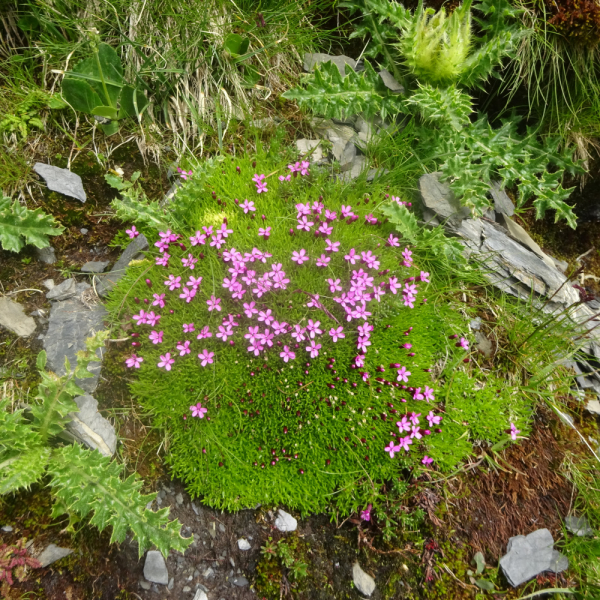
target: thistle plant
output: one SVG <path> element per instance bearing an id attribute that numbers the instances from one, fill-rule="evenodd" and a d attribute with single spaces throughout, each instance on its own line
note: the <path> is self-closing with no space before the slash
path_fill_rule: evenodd
<path id="1" fill-rule="evenodd" d="M 283 96 L 327 117 L 341 118 L 360 113 L 368 117 L 378 113 L 385 119 L 407 114 L 415 119 L 420 159 L 440 170 L 457 197 L 478 216 L 492 206 L 489 197 L 491 182 L 499 180 L 505 187 L 517 187 L 516 205 L 521 208 L 532 197 L 537 218 L 542 218 L 548 210 L 555 210 L 555 220 L 564 219 L 574 228 L 577 219 L 566 201 L 573 189 L 564 189 L 561 183 L 565 172 L 572 174 L 584 172 L 568 150 L 559 151 L 558 140 L 548 138 L 543 145 L 538 141 L 534 129 L 528 129 L 525 136 L 518 133 L 519 118 L 513 117 L 504 121 L 499 128 L 492 128 L 483 115 L 473 119 L 473 102 L 467 90 L 481 85 L 491 77 L 499 77 L 502 61 L 513 56 L 522 33 L 516 23 L 516 9 L 506 0 L 492 0 L 473 4 L 476 17 L 471 17 L 471 0 L 462 3 L 448 18 L 443 8 L 437 14 L 420 3 L 414 14 L 392 0 L 352 0 L 343 4 L 365 15 L 353 35 L 370 38 L 364 56 L 375 58 L 403 84 L 404 92 L 400 95 L 387 88 L 373 67 L 366 61 L 364 71 L 358 73 L 348 68 L 343 78 L 333 63 L 325 63 L 307 76 L 303 87 L 287 91 Z M 471 20 L 476 20 L 479 36 L 474 35 Z"/>
<path id="2" fill-rule="evenodd" d="M 222 170 L 207 178 L 193 176 L 178 193 L 178 202 L 189 207 L 184 229 L 159 231 L 145 260 L 132 264 L 107 301 L 114 324 L 131 326 L 132 348 L 122 359 L 134 378 L 130 390 L 154 416 L 155 424 L 169 432 L 170 447 L 167 459 L 176 475 L 184 481 L 190 494 L 213 506 L 234 510 L 262 503 L 284 503 L 303 511 L 322 510 L 333 502 L 345 514 L 375 503 L 385 481 L 399 476 L 404 468 L 438 468 L 438 457 L 445 466 L 457 464 L 447 454 L 448 437 L 431 366 L 446 352 L 454 358 L 456 369 L 468 356 L 469 342 L 448 343 L 464 325 L 460 314 L 426 299 L 435 284 L 414 258 L 414 246 L 402 241 L 381 209 L 390 205 L 389 194 L 377 186 L 367 194 L 353 192 L 312 173 L 303 163 L 290 164 L 285 171 L 270 164 L 253 167 L 248 160 L 236 164 L 224 160 Z"/>
<path id="3" fill-rule="evenodd" d="M 79 411 L 72 397 L 86 393 L 75 383 L 75 379 L 93 377 L 87 368 L 91 361 L 97 360 L 96 351 L 104 345 L 108 332 L 99 332 L 86 341 L 86 350 L 78 353 L 77 364 L 72 370 L 67 358 L 65 362 L 66 375 L 60 377 L 53 373 L 45 371 L 46 357 L 44 350 L 37 357 L 37 365 L 41 378 L 34 404 L 29 407 L 29 416 L 25 417 L 25 409 L 9 410 L 9 398 L 0 400 L 0 495 L 9 494 L 22 488 L 28 488 L 46 475 L 56 499 L 52 516 L 58 516 L 65 513 L 85 517 L 92 513 L 90 523 L 102 530 L 108 526 L 112 527 L 111 542 L 122 542 L 130 530 L 138 543 L 140 557 L 149 546 L 154 545 L 166 556 L 171 549 L 183 552 L 193 539 L 180 537 L 178 521 L 168 521 L 168 509 L 153 512 L 145 507 L 156 495 L 139 493 L 142 483 L 134 474 L 122 480 L 123 466 L 98 452 L 75 445 L 63 445 L 56 439 L 70 421 L 69 413 Z"/>

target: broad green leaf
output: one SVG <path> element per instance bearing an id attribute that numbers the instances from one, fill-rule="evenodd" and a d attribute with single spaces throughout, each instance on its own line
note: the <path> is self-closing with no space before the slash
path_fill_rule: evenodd
<path id="1" fill-rule="evenodd" d="M 493 591 L 495 588 L 494 584 L 491 581 L 487 580 L 480 579 L 475 581 L 475 583 L 479 588 L 484 590 L 487 591 Z"/>
<path id="2" fill-rule="evenodd" d="M 118 176 L 111 173 L 105 173 L 104 177 L 107 183 L 113 188 L 120 191 L 126 189 L 130 188 L 132 184 Z"/>
<path id="3" fill-rule="evenodd" d="M 47 104 L 50 109 L 57 110 L 63 109 L 67 107 L 68 106 L 66 102 L 59 96 L 55 95 L 56 96 L 52 96 L 48 101 L 48 104 Z"/>
<path id="4" fill-rule="evenodd" d="M 106 124 L 99 124 L 99 127 L 107 137 L 109 137 L 117 133 L 119 129 L 119 125 L 118 121 L 111 121 L 110 123 Z"/>
<path id="5" fill-rule="evenodd" d="M 45 350 L 41 350 L 43 351 L 40 351 L 37 357 L 36 364 L 37 369 L 41 371 L 45 369 L 47 359 L 47 355 Z"/>
<path id="6" fill-rule="evenodd" d="M 62 226 L 57 224 L 53 217 L 43 212 L 41 208 L 30 210 L 20 204 L 16 199 L 11 207 L 4 197 L 0 207 L 0 243 L 4 250 L 19 252 L 25 244 L 32 244 L 39 248 L 43 248 L 49 245 L 48 236 L 60 235 L 64 230 Z"/>
<path id="7" fill-rule="evenodd" d="M 103 104 L 101 99 L 88 82 L 78 79 L 65 77 L 62 84 L 62 93 L 65 99 L 75 110 L 90 114 L 92 113 L 94 107 Z"/>
<path id="8" fill-rule="evenodd" d="M 92 109 L 92 113 L 94 116 L 98 116 L 106 118 L 113 120 L 117 120 L 118 116 L 118 110 L 110 106 L 97 106 Z"/>
<path id="9" fill-rule="evenodd" d="M 260 80 L 261 76 L 259 72 L 253 67 L 249 65 L 244 65 L 244 86 L 249 88 L 253 88 Z"/>
<path id="10" fill-rule="evenodd" d="M 241 36 L 238 34 L 233 33 L 228 35 L 225 39 L 223 46 L 225 51 L 229 53 L 232 57 L 236 58 L 247 53 L 250 41 L 250 40 Z"/>
<path id="11" fill-rule="evenodd" d="M 136 118 L 142 115 L 148 105 L 148 101 L 143 92 L 128 85 L 123 87 L 120 98 L 120 114 L 119 118 L 126 116 L 134 117 Z"/>

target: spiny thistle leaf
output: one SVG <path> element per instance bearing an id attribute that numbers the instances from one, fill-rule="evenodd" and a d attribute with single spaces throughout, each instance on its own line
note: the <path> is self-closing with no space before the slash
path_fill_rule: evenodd
<path id="1" fill-rule="evenodd" d="M 415 108 L 417 113 L 427 122 L 435 123 L 442 128 L 449 126 L 459 132 L 464 126 L 469 124 L 469 116 L 472 112 L 471 100 L 470 96 L 453 86 L 445 88 L 434 87 L 428 84 L 419 85 L 419 90 L 406 99 L 406 104 Z"/>
<path id="2" fill-rule="evenodd" d="M 141 495 L 140 490 L 142 482 L 133 475 L 122 480 L 123 466 L 96 452 L 74 445 L 60 448 L 53 455 L 47 471 L 53 476 L 50 484 L 59 501 L 57 505 L 61 511 L 63 506 L 83 517 L 93 512 L 90 522 L 102 531 L 108 526 L 112 527 L 111 542 L 122 542 L 130 529 L 138 542 L 138 549 L 140 558 L 151 545 L 155 545 L 166 558 L 172 549 L 183 553 L 192 542 L 193 538 L 183 538 L 179 533 L 181 525 L 177 520 L 168 521 L 169 508 L 165 508 L 156 512 L 146 509 L 146 505 L 155 498 L 156 494 Z"/>
<path id="3" fill-rule="evenodd" d="M 133 221 L 139 224 L 158 231 L 167 229 L 170 225 L 168 214 L 162 209 L 157 201 L 143 201 L 128 193 L 123 193 L 120 199 L 116 199 L 111 202 L 111 206 L 116 213 L 117 218 L 123 221 Z"/>
<path id="4" fill-rule="evenodd" d="M 50 453 L 50 448 L 43 446 L 38 446 L 29 449 L 23 452 L 8 452 L 0 453 L 0 496 L 15 491 L 21 488 L 27 488 L 41 478 L 45 471 Z"/>
<path id="5" fill-rule="evenodd" d="M 19 410 L 12 412 L 8 411 L 9 400 L 0 401 L 0 431 L 2 432 L 0 438 L 0 456 L 4 453 L 9 451 L 19 452 L 38 445 L 41 441 L 38 433 L 30 427 L 29 423 L 25 422 L 23 418 L 23 410 Z"/>
<path id="6" fill-rule="evenodd" d="M 406 206 L 400 205 L 396 202 L 392 202 L 381 207 L 381 211 L 389 218 L 391 222 L 397 226 L 397 230 L 401 233 L 403 237 L 415 245 L 422 229 L 418 224 L 418 222 L 414 214 L 408 210 Z"/>
<path id="7" fill-rule="evenodd" d="M 30 210 L 15 200 L 11 207 L 11 198 L 3 197 L 0 201 L 0 243 L 3 249 L 8 251 L 19 252 L 25 244 L 32 244 L 39 248 L 43 248 L 49 245 L 48 236 L 60 235 L 65 228 L 58 224 L 52 216 L 43 212 L 41 208 Z"/>

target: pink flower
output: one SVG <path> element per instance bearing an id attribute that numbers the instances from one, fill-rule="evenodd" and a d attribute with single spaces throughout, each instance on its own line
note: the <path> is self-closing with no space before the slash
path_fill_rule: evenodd
<path id="1" fill-rule="evenodd" d="M 391 292 L 395 295 L 397 294 L 397 290 L 401 288 L 401 283 L 399 283 L 397 277 L 389 277 L 388 280 L 388 285 Z"/>
<path id="2" fill-rule="evenodd" d="M 192 288 L 197 289 L 199 288 L 203 278 L 201 276 L 197 278 L 190 276 L 189 280 L 187 281 L 185 285 Z"/>
<path id="3" fill-rule="evenodd" d="M 398 247 L 400 245 L 399 242 L 399 238 L 396 237 L 392 234 L 390 234 L 386 243 L 388 244 L 386 245 Z"/>
<path id="4" fill-rule="evenodd" d="M 301 249 L 299 252 L 295 251 L 292 252 L 292 261 L 296 262 L 299 266 L 300 265 L 304 262 L 309 260 L 309 257 L 305 249 Z"/>
<path id="5" fill-rule="evenodd" d="M 214 310 L 220 311 L 223 309 L 220 305 L 221 299 L 219 298 L 214 298 L 216 297 L 212 294 L 209 300 L 207 300 L 208 310 L 210 312 Z"/>
<path id="6" fill-rule="evenodd" d="M 373 289 L 373 295 L 375 299 L 379 302 L 380 302 L 381 297 L 386 294 L 385 293 L 384 289 L 380 286 L 374 286 Z"/>
<path id="7" fill-rule="evenodd" d="M 378 221 L 377 218 L 374 217 L 372 213 L 369 213 L 369 214 L 365 216 L 365 219 L 366 223 L 375 225 Z"/>
<path id="8" fill-rule="evenodd" d="M 316 265 L 320 267 L 326 267 L 331 260 L 331 258 L 326 256 L 327 255 L 323 254 L 316 260 Z"/>
<path id="9" fill-rule="evenodd" d="M 156 265 L 165 267 L 168 266 L 168 262 L 170 257 L 170 255 L 166 253 L 157 258 L 156 256 L 155 263 Z"/>
<path id="10" fill-rule="evenodd" d="M 441 422 L 442 418 L 443 417 L 434 414 L 433 411 L 430 411 L 426 418 L 429 422 L 429 426 L 432 427 L 435 425 L 437 425 Z"/>
<path id="11" fill-rule="evenodd" d="M 196 288 L 190 288 L 184 287 L 181 294 L 178 296 L 186 301 L 186 303 L 190 303 L 196 294 Z"/>
<path id="12" fill-rule="evenodd" d="M 150 312 L 146 314 L 146 323 L 152 326 L 155 326 L 157 322 L 161 319 L 161 315 L 157 314 L 156 314 L 152 311 L 150 311 Z"/>
<path id="13" fill-rule="evenodd" d="M 404 431 L 410 431 L 412 427 L 412 426 L 410 422 L 406 416 L 404 416 L 400 422 L 399 420 L 396 424 L 399 429 L 400 434 Z"/>
<path id="14" fill-rule="evenodd" d="M 409 249 L 405 247 L 404 251 L 402 253 L 404 260 L 404 266 L 408 267 L 412 266 L 412 253 Z"/>
<path id="15" fill-rule="evenodd" d="M 217 338 L 221 338 L 223 342 L 226 342 L 228 338 L 229 337 L 233 335 L 233 331 L 231 327 L 227 325 L 228 326 L 219 325 L 218 327 L 219 331 L 216 335 Z"/>
<path id="16" fill-rule="evenodd" d="M 391 440 L 388 445 L 388 446 L 385 447 L 385 451 L 389 453 L 391 459 L 392 458 L 393 458 L 396 452 L 398 452 L 401 448 L 400 444 L 399 446 L 394 444 L 394 440 Z"/>
<path id="17" fill-rule="evenodd" d="M 129 236 L 131 240 L 132 239 L 138 236 L 140 232 L 136 230 L 136 228 L 134 225 L 130 228 L 132 229 L 127 229 L 126 232 Z"/>
<path id="18" fill-rule="evenodd" d="M 311 341 L 309 346 L 306 347 L 306 351 L 311 353 L 310 354 L 311 358 L 315 358 L 319 355 L 319 351 L 322 347 L 321 344 L 317 344 L 315 341 Z"/>
<path id="19" fill-rule="evenodd" d="M 258 310 L 255 308 L 256 302 L 252 301 L 249 303 L 244 303 L 243 305 L 244 311 L 246 315 L 248 318 L 252 318 L 253 314 L 257 314 Z"/>
<path id="20" fill-rule="evenodd" d="M 264 322 L 265 324 L 270 325 L 270 323 L 275 319 L 272 315 L 272 310 L 270 309 L 265 310 L 267 311 L 261 311 L 259 312 L 258 321 Z"/>
<path id="21" fill-rule="evenodd" d="M 274 331 L 274 335 L 280 335 L 286 332 L 287 331 L 288 323 L 284 322 L 279 323 L 278 321 L 273 321 L 272 326 Z"/>
<path id="22" fill-rule="evenodd" d="M 325 212 L 325 219 L 329 222 L 331 222 L 335 220 L 337 216 L 337 214 L 335 211 L 331 211 L 328 209 L 326 209 Z"/>
<path id="23" fill-rule="evenodd" d="M 214 352 L 210 352 L 206 349 L 204 349 L 198 356 L 201 362 L 201 366 L 204 367 L 208 365 L 206 364 L 213 364 L 213 362 Z"/>
<path id="24" fill-rule="evenodd" d="M 339 285 L 341 281 L 339 278 L 334 280 L 335 279 L 330 278 L 326 280 L 329 285 L 329 288 L 331 293 L 335 293 L 337 291 L 341 291 L 342 287 Z"/>
<path id="25" fill-rule="evenodd" d="M 268 226 L 265 228 L 259 228 L 258 233 L 258 235 L 267 239 L 269 238 L 271 232 L 271 228 L 272 227 Z"/>
<path id="26" fill-rule="evenodd" d="M 466 350 L 469 350 L 469 342 L 463 337 L 461 337 L 458 344 L 461 347 Z"/>
<path id="27" fill-rule="evenodd" d="M 328 236 L 333 232 L 333 227 L 329 225 L 325 222 L 322 222 L 318 229 L 318 232 L 323 235 Z"/>
<path id="28" fill-rule="evenodd" d="M 364 372 L 363 371 L 362 376 L 363 381 L 367 381 L 370 377 L 370 374 L 368 372 Z"/>
<path id="29" fill-rule="evenodd" d="M 420 274 L 419 278 L 421 282 L 429 282 L 429 278 L 430 274 L 427 272 L 421 271 Z"/>
<path id="30" fill-rule="evenodd" d="M 314 224 L 314 222 L 308 220 L 307 216 L 302 216 L 298 221 L 297 229 L 300 230 L 310 231 L 310 229 Z"/>
<path id="31" fill-rule="evenodd" d="M 255 174 L 252 179 L 252 181 L 256 184 L 260 183 L 265 179 L 265 175 L 264 174 L 260 174 L 262 175 Z"/>
<path id="32" fill-rule="evenodd" d="M 350 205 L 347 206 L 341 205 L 341 214 L 343 219 L 354 216 L 354 214 Z"/>
<path id="33" fill-rule="evenodd" d="M 306 333 L 306 328 L 302 328 L 299 324 L 295 324 L 297 325 L 294 325 L 294 330 L 291 334 L 292 337 L 296 339 L 297 342 L 301 342 L 306 339 L 304 335 L 305 331 Z"/>
<path id="34" fill-rule="evenodd" d="M 301 216 L 305 215 L 307 216 L 311 214 L 310 203 L 307 202 L 306 204 L 299 203 L 295 205 L 295 209 L 296 208 L 298 212 L 297 219 L 300 219 Z"/>
<path id="35" fill-rule="evenodd" d="M 514 424 L 514 423 L 511 422 L 510 425 L 510 435 L 512 440 L 516 442 L 517 436 L 521 431 L 522 430 L 518 430 Z"/>
<path id="36" fill-rule="evenodd" d="M 419 423 L 419 418 L 421 415 L 421 413 L 418 413 L 412 412 L 410 418 L 411 423 L 414 425 L 418 425 Z"/>
<path id="37" fill-rule="evenodd" d="M 363 355 L 359 355 L 355 357 L 355 364 L 358 368 L 362 368 L 363 367 L 365 363 L 364 362 L 365 357 Z"/>
<path id="38" fill-rule="evenodd" d="M 182 168 L 178 168 L 177 170 L 180 174 L 180 177 L 184 180 L 186 180 L 189 179 L 187 178 L 192 176 L 192 171 L 186 172 L 187 171 L 180 169 Z"/>
<path id="39" fill-rule="evenodd" d="M 429 402 L 429 400 L 434 400 L 433 389 L 432 389 L 427 386 L 426 385 L 423 394 L 425 399 Z"/>
<path id="40" fill-rule="evenodd" d="M 401 367 L 397 372 L 398 375 L 397 380 L 398 381 L 408 382 L 408 377 L 412 374 L 405 368 L 407 367 Z"/>
<path id="41" fill-rule="evenodd" d="M 248 201 L 247 199 L 243 202 L 245 203 L 240 204 L 240 209 L 241 207 L 246 215 L 249 211 L 256 211 L 256 209 L 254 206 L 254 202 L 252 201 Z"/>
<path id="42" fill-rule="evenodd" d="M 290 350 L 289 346 L 285 345 L 283 349 L 284 350 L 280 353 L 280 357 L 287 363 L 291 358 L 291 360 L 295 359 L 296 356 L 294 352 Z"/>
<path id="43" fill-rule="evenodd" d="M 370 521 L 371 517 L 372 504 L 368 504 L 368 508 L 362 511 L 361 510 L 360 516 L 362 520 L 366 521 Z"/>
<path id="44" fill-rule="evenodd" d="M 190 341 L 184 341 L 183 344 L 179 341 L 177 345 L 177 350 L 181 351 L 180 352 L 180 356 L 183 356 L 190 353 L 191 351 L 189 345 L 190 347 Z"/>
<path id="45" fill-rule="evenodd" d="M 206 234 L 201 234 L 201 232 L 200 231 L 196 231 L 195 235 L 190 237 L 189 238 L 190 241 L 192 246 L 200 245 L 204 245 L 206 242 Z"/>
<path id="46" fill-rule="evenodd" d="M 184 322 L 183 327 L 183 331 L 186 333 L 192 332 L 195 330 L 194 323 L 185 324 Z"/>
<path id="47" fill-rule="evenodd" d="M 136 321 L 138 326 L 139 325 L 146 324 L 147 320 L 146 312 L 143 310 L 141 310 L 140 313 L 132 316 L 132 319 Z"/>
<path id="48" fill-rule="evenodd" d="M 208 325 L 203 327 L 199 334 L 197 335 L 197 339 L 203 339 L 212 337 L 212 334 Z"/>
<path id="49" fill-rule="evenodd" d="M 433 459 L 425 455 L 422 460 L 422 464 L 427 465 L 433 463 Z"/>
<path id="50" fill-rule="evenodd" d="M 202 406 L 200 402 L 195 405 L 189 407 L 192 412 L 192 417 L 204 418 L 204 414 L 207 413 L 207 408 L 203 407 Z"/>
<path id="51" fill-rule="evenodd" d="M 266 182 L 261 181 L 256 183 L 256 190 L 258 194 L 268 192 L 268 188 L 265 186 L 267 185 Z"/>
<path id="52" fill-rule="evenodd" d="M 371 342 L 365 337 L 359 337 L 357 342 L 357 346 L 358 350 L 359 350 L 366 353 L 368 348 L 371 344 Z"/>
<path id="53" fill-rule="evenodd" d="M 309 171 L 308 171 L 310 164 L 310 162 L 308 161 L 302 161 L 300 167 L 300 174 L 303 176 L 307 175 Z"/>
<path id="54" fill-rule="evenodd" d="M 319 301 L 319 294 L 315 294 L 310 296 L 310 301 L 305 305 L 310 308 L 311 307 L 320 308 L 321 306 L 320 302 Z"/>
<path id="55" fill-rule="evenodd" d="M 403 295 L 403 298 L 404 306 L 407 306 L 412 309 L 414 306 L 415 297 L 410 295 Z"/>
<path id="56" fill-rule="evenodd" d="M 344 259 L 348 262 L 350 262 L 353 266 L 359 259 L 359 257 L 356 252 L 354 248 L 352 248 L 347 255 L 344 256 Z"/>
<path id="57" fill-rule="evenodd" d="M 329 335 L 331 336 L 334 343 L 339 339 L 345 338 L 345 334 L 343 332 L 343 326 L 341 326 L 336 329 L 332 327 L 329 331 Z"/>
<path id="58" fill-rule="evenodd" d="M 398 439 L 400 446 L 400 448 L 405 448 L 403 449 L 407 452 L 409 451 L 409 447 L 412 443 L 412 440 L 410 436 L 406 436 L 406 437 Z"/>
<path id="59" fill-rule="evenodd" d="M 181 287 L 181 277 L 176 277 L 173 275 L 168 275 L 168 280 L 164 282 L 164 285 L 169 287 L 169 290 L 172 291 L 176 289 Z"/>
<path id="60" fill-rule="evenodd" d="M 341 243 L 339 241 L 333 242 L 329 239 L 325 240 L 327 246 L 325 250 L 326 252 L 330 253 L 339 251 L 339 247 Z"/>
<path id="61" fill-rule="evenodd" d="M 418 425 L 413 425 L 410 435 L 411 438 L 419 439 L 423 438 L 420 432 L 420 429 Z"/>
<path id="62" fill-rule="evenodd" d="M 307 329 L 311 338 L 315 338 L 316 335 L 320 335 L 324 332 L 319 328 L 320 322 L 321 321 L 314 321 L 314 323 L 312 319 L 309 319 L 308 322 Z"/>
<path id="63" fill-rule="evenodd" d="M 193 270 L 195 267 L 195 265 L 198 261 L 198 259 L 194 258 L 192 254 L 190 253 L 187 258 L 182 258 L 181 260 L 183 265 Z"/>
<path id="64" fill-rule="evenodd" d="M 154 330 L 149 334 L 149 339 L 155 344 L 161 343 L 163 340 L 163 331 L 157 332 Z"/>
<path id="65" fill-rule="evenodd" d="M 160 355 L 160 362 L 156 364 L 160 368 L 165 368 L 165 370 L 169 371 L 171 370 L 171 366 L 175 361 L 171 357 L 170 353 L 166 353 L 165 355 Z"/>
<path id="66" fill-rule="evenodd" d="M 134 367 L 139 369 L 141 364 L 142 363 L 144 359 L 142 357 L 138 357 L 135 353 L 130 356 L 130 357 L 126 359 L 126 365 L 129 369 L 130 368 Z"/>
<path id="67" fill-rule="evenodd" d="M 416 388 L 413 394 L 413 399 L 416 400 L 423 400 L 426 398 L 425 397 L 421 392 L 421 387 L 417 387 L 419 388 Z"/>
<path id="68" fill-rule="evenodd" d="M 164 308 L 165 304 L 164 302 L 165 294 L 158 294 L 154 293 L 153 296 L 154 300 L 152 304 L 154 306 L 159 306 L 160 308 Z"/>
<path id="69" fill-rule="evenodd" d="M 284 181 L 290 181 L 291 179 L 291 174 L 289 174 L 285 176 L 281 175 L 278 178 L 279 180 L 283 182 Z"/>
<path id="70" fill-rule="evenodd" d="M 222 223 L 218 231 L 221 235 L 223 238 L 227 238 L 229 234 L 233 233 L 233 229 L 228 229 L 226 223 Z"/>

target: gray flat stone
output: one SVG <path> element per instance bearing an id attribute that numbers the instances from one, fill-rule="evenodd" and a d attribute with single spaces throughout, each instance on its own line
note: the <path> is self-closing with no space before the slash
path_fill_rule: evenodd
<path id="1" fill-rule="evenodd" d="M 357 155 L 356 147 L 352 141 L 346 142 L 340 140 L 333 145 L 332 153 L 339 164 L 341 171 L 347 171 L 352 169 L 354 161 Z"/>
<path id="2" fill-rule="evenodd" d="M 90 261 L 81 266 L 81 271 L 85 273 L 102 273 L 108 265 L 110 261 Z"/>
<path id="3" fill-rule="evenodd" d="M 2 526 L 0 529 L 2 532 L 9 533 L 13 531 L 13 527 L 9 525 L 4 525 L 6 526 Z"/>
<path id="4" fill-rule="evenodd" d="M 494 202 L 494 208 L 497 213 L 503 214 L 509 217 L 513 217 L 515 210 L 514 205 L 511 199 L 501 187 L 501 182 L 492 182 L 490 193 Z"/>
<path id="5" fill-rule="evenodd" d="M 249 581 L 246 577 L 242 576 L 236 576 L 231 579 L 231 582 L 235 585 L 239 587 L 244 587 L 248 585 Z"/>
<path id="6" fill-rule="evenodd" d="M 297 530 L 297 520 L 293 516 L 286 512 L 281 509 L 278 509 L 278 515 L 275 521 L 275 526 L 279 531 L 286 532 L 291 532 Z"/>
<path id="7" fill-rule="evenodd" d="M 453 223 L 457 223 L 464 219 L 470 217 L 470 211 L 467 207 L 463 207 L 455 197 L 449 186 L 444 182 L 440 181 L 440 173 L 424 174 L 419 180 L 419 186 L 421 198 L 423 205 L 437 216 L 443 220 L 448 219 Z"/>
<path id="8" fill-rule="evenodd" d="M 568 558 L 556 550 L 553 550 L 551 559 L 550 564 L 549 570 L 557 574 L 566 570 L 569 568 L 569 563 Z"/>
<path id="9" fill-rule="evenodd" d="M 75 402 L 79 408 L 79 412 L 75 413 L 70 413 L 69 416 L 72 420 L 67 424 L 67 430 L 80 441 L 92 449 L 96 449 L 105 456 L 112 456 L 116 450 L 117 438 L 113 425 L 100 414 L 97 409 L 98 404 L 96 399 L 90 395 L 74 397 Z"/>
<path id="10" fill-rule="evenodd" d="M 108 274 L 99 276 L 96 285 L 96 290 L 99 296 L 104 297 L 112 290 L 118 281 L 122 278 L 126 271 L 127 267 L 131 261 L 141 257 L 143 252 L 149 249 L 149 245 L 147 239 L 142 233 L 130 242 L 117 262 Z"/>
<path id="11" fill-rule="evenodd" d="M 86 202 L 86 194 L 84 190 L 80 176 L 68 170 L 38 162 L 34 165 L 33 170 L 44 179 L 49 189 L 70 197 L 72 197 L 84 203 Z"/>
<path id="12" fill-rule="evenodd" d="M 43 344 L 48 356 L 48 368 L 59 375 L 63 375 L 65 371 L 65 357 L 68 357 L 72 368 L 76 366 L 76 352 L 85 349 L 85 340 L 95 332 L 103 329 L 103 322 L 107 314 L 105 308 L 98 304 L 89 309 L 77 297 L 53 303 L 51 309 L 48 330 L 44 337 Z M 76 383 L 88 393 L 93 393 L 97 385 L 101 366 L 101 362 L 92 362 L 87 369 L 95 376 L 85 379 L 77 379 Z M 97 355 L 100 361 L 102 356 L 102 349 L 98 349 Z"/>
<path id="13" fill-rule="evenodd" d="M 167 567 L 163 555 L 158 551 L 147 551 L 143 572 L 145 579 L 153 583 L 164 585 L 168 585 L 169 579 Z"/>
<path id="14" fill-rule="evenodd" d="M 55 250 L 52 246 L 47 246 L 44 248 L 36 248 L 35 251 L 37 259 L 41 262 L 51 265 L 57 262 Z"/>
<path id="15" fill-rule="evenodd" d="M 580 517 L 572 516 L 567 516 L 565 519 L 565 525 L 568 530 L 572 533 L 580 537 L 593 535 L 593 531 L 589 524 L 588 518 L 584 516 Z"/>
<path id="16" fill-rule="evenodd" d="M 50 544 L 37 556 L 37 560 L 41 563 L 41 568 L 46 567 L 55 562 L 73 553 L 73 550 L 59 547 L 54 544 Z"/>
<path id="17" fill-rule="evenodd" d="M 500 559 L 500 566 L 505 576 L 512 587 L 516 587 L 535 577 L 540 573 L 550 570 L 552 566 L 559 566 L 555 557 L 553 562 L 553 546 L 554 542 L 552 535 L 548 529 L 539 529 L 526 536 L 519 536 L 511 537 L 507 546 L 507 554 Z"/>
<path id="18" fill-rule="evenodd" d="M 379 72 L 379 76 L 383 82 L 386 87 L 390 90 L 395 93 L 404 93 L 404 88 L 394 77 L 388 70 L 384 69 Z"/>
<path id="19" fill-rule="evenodd" d="M 35 332 L 36 326 L 35 320 L 31 317 L 26 315 L 22 306 L 18 303 L 3 295 L 0 299 L 0 325 L 12 332 L 21 337 L 29 337 Z"/>
<path id="20" fill-rule="evenodd" d="M 52 279 L 47 279 L 43 281 L 42 284 L 48 291 L 52 290 L 55 286 L 54 280 Z"/>
<path id="21" fill-rule="evenodd" d="M 198 589 L 197 589 L 194 597 L 193 600 L 208 600 L 208 597 L 204 590 Z"/>
<path id="22" fill-rule="evenodd" d="M 370 575 L 363 571 L 358 562 L 355 562 L 352 571 L 354 584 L 357 590 L 363 595 L 370 597 L 375 590 L 376 586 L 374 579 Z"/>
<path id="23" fill-rule="evenodd" d="M 305 53 L 304 58 L 303 67 L 305 71 L 310 72 L 318 64 L 331 61 L 337 66 L 342 78 L 346 73 L 345 69 L 348 64 L 353 70 L 356 69 L 356 61 L 348 56 L 342 55 L 334 56 L 322 53 Z"/>
<path id="24" fill-rule="evenodd" d="M 52 287 L 46 295 L 46 298 L 50 300 L 61 301 L 75 296 L 80 292 L 77 286 L 77 281 L 71 278 L 64 281 L 59 284 Z"/>
<path id="25" fill-rule="evenodd" d="M 541 248 L 531 237 L 524 228 L 510 218 L 504 215 L 500 215 L 498 222 L 507 229 L 508 232 L 511 237 L 529 249 L 546 263 L 550 268 L 556 268 L 554 260 L 543 252 Z"/>
<path id="26" fill-rule="evenodd" d="M 302 157 L 306 156 L 310 151 L 316 148 L 312 153 L 309 158 L 310 162 L 320 162 L 323 158 L 323 153 L 322 149 L 319 145 L 321 140 L 314 140 L 303 138 L 296 140 L 296 146 L 299 152 Z"/>
<path id="27" fill-rule="evenodd" d="M 390 172 L 388 169 L 384 169 L 380 168 L 379 169 L 373 168 L 369 169 L 366 176 L 366 181 L 370 182 L 376 179 L 389 173 Z"/>
<path id="28" fill-rule="evenodd" d="M 367 167 L 367 162 L 366 157 L 361 155 L 357 155 L 353 160 L 351 168 L 341 173 L 340 178 L 343 181 L 350 181 L 357 178 Z"/>

